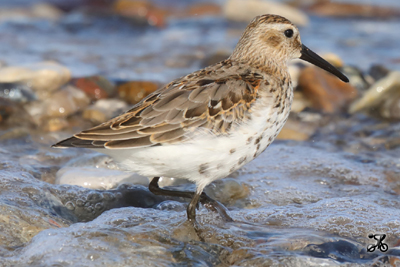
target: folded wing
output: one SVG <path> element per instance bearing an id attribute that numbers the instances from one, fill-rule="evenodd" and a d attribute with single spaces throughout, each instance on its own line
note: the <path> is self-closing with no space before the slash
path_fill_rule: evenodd
<path id="1" fill-rule="evenodd" d="M 93 148 L 124 149 L 135 148 L 189 141 L 191 136 L 200 129 L 205 130 L 215 135 L 228 135 L 231 128 L 242 122 L 246 113 L 257 98 L 259 88 L 261 83 L 268 84 L 261 75 L 247 71 L 240 72 L 240 67 L 233 65 L 230 61 L 226 60 L 206 69 L 188 75 L 176 80 L 151 94 L 127 112 L 111 120 L 58 143 L 53 147 L 76 147 Z"/>

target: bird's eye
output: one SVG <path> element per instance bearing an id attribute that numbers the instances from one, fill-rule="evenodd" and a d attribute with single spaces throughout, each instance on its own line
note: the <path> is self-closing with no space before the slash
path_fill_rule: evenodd
<path id="1" fill-rule="evenodd" d="M 286 37 L 291 38 L 292 37 L 294 32 L 293 31 L 292 29 L 287 29 L 287 31 L 286 29 L 284 33 Z"/>

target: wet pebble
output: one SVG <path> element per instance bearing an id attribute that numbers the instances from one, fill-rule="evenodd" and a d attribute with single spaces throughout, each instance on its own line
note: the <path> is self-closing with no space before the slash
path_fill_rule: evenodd
<path id="1" fill-rule="evenodd" d="M 0 83 L 0 98 L 5 98 L 17 103 L 24 103 L 32 101 L 37 99 L 36 94 L 32 91 L 31 87 L 26 84 L 22 83 Z"/>
<path id="2" fill-rule="evenodd" d="M 356 67 L 350 66 L 342 66 L 341 70 L 349 79 L 349 83 L 355 88 L 356 88 L 359 94 L 359 95 L 364 93 L 366 89 L 368 89 L 370 85 L 374 82 L 373 78 L 367 75 L 364 75 L 360 69 Z"/>
<path id="3" fill-rule="evenodd" d="M 369 70 L 368 73 L 374 81 L 380 80 L 381 79 L 387 76 L 391 71 L 383 65 L 375 64 L 376 65 L 372 65 Z"/>
<path id="4" fill-rule="evenodd" d="M 298 114 L 294 113 L 291 113 L 287 121 L 279 134 L 278 133 L 277 139 L 284 140 L 289 140 L 304 141 L 309 139 L 316 131 L 320 125 L 321 117 L 320 115 L 316 113 L 303 112 Z"/>
<path id="5" fill-rule="evenodd" d="M 366 111 L 373 115 L 387 119 L 400 120 L 400 72 L 394 71 L 385 77 L 379 80 L 370 87 L 361 98 L 356 101 L 351 105 L 350 109 L 350 113 L 354 113 L 362 111 Z"/>
<path id="6" fill-rule="evenodd" d="M 6 99 L 4 99 L 0 97 L 0 123 L 3 123 L 10 117 L 14 110 L 13 105 L 14 107 L 14 103 Z"/>
<path id="7" fill-rule="evenodd" d="M 118 0 L 114 2 L 113 8 L 115 13 L 123 17 L 127 18 L 131 20 L 137 24 L 147 24 L 153 26 L 161 27 L 165 26 L 166 15 L 167 16 L 169 12 L 165 9 L 160 8 L 152 4 L 151 1 L 143 0 Z"/>
<path id="8" fill-rule="evenodd" d="M 216 16 L 221 14 L 222 13 L 222 9 L 220 5 L 209 2 L 210 3 L 200 3 L 191 5 L 188 9 L 188 10 L 187 14 L 190 16 L 203 16 L 207 15 L 209 16 L 213 15 Z"/>
<path id="9" fill-rule="evenodd" d="M 352 100 L 356 98 L 358 93 L 356 89 L 350 85 L 341 81 L 332 75 L 320 69 L 313 67 L 306 67 L 301 72 L 298 83 L 301 90 L 308 101 L 310 101 L 312 108 L 328 113 L 333 113 L 346 110 L 347 106 Z"/>
<path id="10" fill-rule="evenodd" d="M 90 103 L 90 99 L 80 90 L 70 85 L 69 85 L 60 90 L 59 90 L 43 101 L 38 101 L 32 102 L 25 106 L 25 108 L 37 124 L 40 125 L 50 118 L 65 118 L 75 113 L 84 109 Z"/>
<path id="11" fill-rule="evenodd" d="M 159 86 L 158 84 L 150 81 L 132 81 L 130 82 L 124 83 L 118 86 L 118 93 L 120 98 L 126 101 L 131 104 L 135 104 L 137 103 L 146 96 L 151 93 L 155 91 Z"/>
<path id="12" fill-rule="evenodd" d="M 114 94 L 115 86 L 106 78 L 102 76 L 90 76 L 92 77 L 87 77 L 79 78 L 75 79 L 72 81 L 75 86 L 84 92 L 89 96 L 91 100 L 96 100 L 106 98 L 113 95 Z"/>
<path id="13" fill-rule="evenodd" d="M 13 21 L 13 20 L 17 21 L 23 19 L 44 19 L 52 21 L 56 21 L 60 19 L 63 15 L 62 11 L 56 7 L 48 3 L 34 3 L 33 5 L 29 5 L 26 7 L 3 7 L 0 11 L 0 21 Z"/>
<path id="14" fill-rule="evenodd" d="M 328 1 L 317 1 L 317 3 L 310 5 L 307 9 L 308 11 L 320 16 L 342 17 L 340 18 L 349 17 L 376 18 L 383 19 L 397 18 L 400 14 L 400 9 L 393 7 L 388 7 L 375 5 L 371 5 L 362 3 L 340 3 Z"/>
<path id="15" fill-rule="evenodd" d="M 224 13 L 225 17 L 231 20 L 236 21 L 247 22 L 252 20 L 256 16 L 264 14 L 275 14 L 280 15 L 287 18 L 295 24 L 297 25 L 304 26 L 308 24 L 308 18 L 306 14 L 299 10 L 288 5 L 276 2 L 269 1 L 247 0 L 228 0 L 225 4 L 224 9 Z"/>
<path id="16" fill-rule="evenodd" d="M 69 69 L 55 62 L 48 61 L 21 66 L 12 66 L 0 68 L 0 83 L 25 83 L 34 90 L 38 98 L 44 100 L 53 92 L 69 81 L 71 76 L 71 73 Z"/>
<path id="17" fill-rule="evenodd" d="M 121 100 L 115 99 L 100 99 L 92 105 L 85 109 L 83 113 L 83 118 L 89 120 L 95 124 L 103 123 L 104 122 L 120 114 L 128 109 L 128 106 L 126 102 Z"/>
<path id="18" fill-rule="evenodd" d="M 206 188 L 205 192 L 211 197 L 218 200 L 226 205 L 229 204 L 231 205 L 244 199 L 250 194 L 249 186 L 236 180 L 232 178 L 225 178 L 225 179 L 214 182 L 212 186 Z"/>

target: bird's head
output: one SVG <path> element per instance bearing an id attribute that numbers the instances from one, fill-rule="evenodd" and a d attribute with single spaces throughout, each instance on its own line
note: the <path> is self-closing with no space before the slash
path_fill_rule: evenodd
<path id="1" fill-rule="evenodd" d="M 299 58 L 309 62 L 333 74 L 343 81 L 348 82 L 347 77 L 329 63 L 308 48 L 302 44 L 299 31 L 297 27 L 285 18 L 277 15 L 261 15 L 253 19 L 247 27 L 230 58 L 232 59 L 246 61 L 261 68 L 266 65 L 272 65 L 267 67 L 287 66 L 288 61 L 292 59 Z"/>

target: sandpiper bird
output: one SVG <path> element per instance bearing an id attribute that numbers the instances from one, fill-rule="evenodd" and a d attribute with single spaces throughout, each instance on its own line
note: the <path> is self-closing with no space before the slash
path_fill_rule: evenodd
<path id="1" fill-rule="evenodd" d="M 271 144 L 286 122 L 290 111 L 293 95 L 293 90 L 287 64 L 289 60 L 299 58 L 314 64 L 335 75 L 343 81 L 348 82 L 347 78 L 331 65 L 301 43 L 298 29 L 288 19 L 275 15 L 262 15 L 253 19 L 244 32 L 230 58 L 175 80 L 149 95 L 127 112 L 96 127 L 84 131 L 54 145 L 54 147 L 77 147 L 95 149 L 112 157 L 124 167 L 145 176 L 154 177 L 149 186 L 150 191 L 156 194 L 192 198 L 187 210 L 188 221 L 195 222 L 197 202 L 208 204 L 220 213 L 226 221 L 232 220 L 220 204 L 207 196 L 203 191 L 204 187 L 215 180 L 225 177 L 258 156 Z M 163 189 L 158 186 L 160 176 L 188 179 L 196 184 L 196 192 L 183 192 Z"/>

